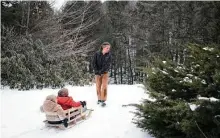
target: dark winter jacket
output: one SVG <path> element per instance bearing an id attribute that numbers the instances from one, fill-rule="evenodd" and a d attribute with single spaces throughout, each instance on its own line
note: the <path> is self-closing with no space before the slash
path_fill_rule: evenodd
<path id="1" fill-rule="evenodd" d="M 110 68 L 112 57 L 110 52 L 103 55 L 104 54 L 100 51 L 99 51 L 95 53 L 93 60 L 93 65 L 95 72 L 96 75 L 100 75 L 108 72 Z"/>

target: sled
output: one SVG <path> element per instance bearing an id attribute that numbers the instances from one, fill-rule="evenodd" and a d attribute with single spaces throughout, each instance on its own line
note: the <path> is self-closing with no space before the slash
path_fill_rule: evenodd
<path id="1" fill-rule="evenodd" d="M 57 113 L 53 112 L 45 112 L 46 116 L 46 120 L 44 121 L 43 121 L 47 127 L 54 127 L 62 129 L 66 129 L 70 128 L 83 121 L 90 117 L 91 113 L 92 113 L 93 109 L 87 109 L 86 107 L 82 108 L 82 106 L 75 108 L 71 108 L 67 110 L 64 110 L 65 113 L 67 118 L 68 118 L 68 128 L 64 127 L 63 123 L 56 124 L 52 124 L 49 122 L 54 122 L 61 121 L 58 116 Z"/>

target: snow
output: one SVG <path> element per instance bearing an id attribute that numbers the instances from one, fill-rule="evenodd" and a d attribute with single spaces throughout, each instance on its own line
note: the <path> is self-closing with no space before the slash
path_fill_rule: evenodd
<path id="1" fill-rule="evenodd" d="M 194 111 L 199 107 L 199 105 L 193 104 L 189 104 L 191 110 Z"/>
<path id="2" fill-rule="evenodd" d="M 200 82 L 203 84 L 207 84 L 205 80 L 204 79 Z"/>
<path id="3" fill-rule="evenodd" d="M 203 100 L 209 100 L 209 98 L 205 97 L 198 97 L 198 99 Z"/>
<path id="4" fill-rule="evenodd" d="M 199 79 L 197 76 L 193 77 L 197 80 Z"/>
<path id="5" fill-rule="evenodd" d="M 167 75 L 168 73 L 165 71 L 161 70 L 161 72 Z"/>
<path id="6" fill-rule="evenodd" d="M 53 128 L 46 128 L 43 123 L 45 119 L 44 113 L 41 113 L 39 108 L 42 104 L 47 95 L 52 94 L 57 95 L 58 89 L 52 89 L 46 88 L 42 90 L 35 90 L 24 91 L 12 90 L 5 88 L 1 90 L 1 124 L 2 138 L 68 138 L 72 137 L 79 138 L 92 138 L 90 137 L 99 138 L 152 138 L 147 132 L 143 132 L 132 123 L 132 119 L 135 115 L 129 111 L 135 111 L 135 107 L 122 107 L 122 105 L 133 103 L 140 103 L 143 99 L 141 98 L 149 98 L 149 95 L 146 94 L 143 88 L 143 85 L 108 85 L 108 95 L 107 106 L 103 108 L 96 104 L 97 100 L 96 96 L 95 85 L 90 86 L 77 87 L 67 86 L 65 87 L 69 89 L 69 93 L 76 101 L 83 100 L 87 101 L 88 107 L 94 109 L 94 110 L 90 118 L 82 123 L 79 124 L 72 128 L 65 130 L 61 130 Z"/>
<path id="7" fill-rule="evenodd" d="M 161 61 L 165 64 L 166 64 L 166 61 Z"/>
<path id="8" fill-rule="evenodd" d="M 166 71 L 158 69 L 162 72 L 162 73 L 167 75 L 168 73 Z"/>
<path id="9" fill-rule="evenodd" d="M 179 71 L 175 69 L 173 70 L 178 73 Z"/>
<path id="10" fill-rule="evenodd" d="M 213 51 L 214 49 L 215 48 L 206 47 L 202 48 L 207 51 Z"/>
<path id="11" fill-rule="evenodd" d="M 189 77 L 184 77 L 183 81 L 186 82 L 192 83 L 192 79 L 187 78 Z"/>
<path id="12" fill-rule="evenodd" d="M 178 69 L 182 69 L 182 67 L 181 66 L 177 66 Z"/>
<path id="13" fill-rule="evenodd" d="M 192 74 L 188 74 L 185 76 L 192 77 L 194 76 Z"/>
<path id="14" fill-rule="evenodd" d="M 220 101 L 220 99 L 219 99 L 212 97 L 208 99 L 211 99 L 209 100 L 215 102 Z"/>
<path id="15" fill-rule="evenodd" d="M 218 99 L 213 97 L 207 98 L 209 97 L 200 97 L 199 95 L 198 99 L 201 100 L 207 100 L 212 102 L 216 102 L 220 101 L 220 99 Z"/>
<path id="16" fill-rule="evenodd" d="M 200 65 L 198 64 L 196 64 L 195 67 L 200 67 Z"/>

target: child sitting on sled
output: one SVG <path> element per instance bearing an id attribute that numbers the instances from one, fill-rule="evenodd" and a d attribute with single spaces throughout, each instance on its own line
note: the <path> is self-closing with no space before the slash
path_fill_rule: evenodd
<path id="1" fill-rule="evenodd" d="M 64 88 L 62 88 L 62 89 L 58 91 L 57 102 L 60 106 L 61 104 L 62 109 L 65 110 L 69 109 L 73 107 L 78 107 L 83 106 L 81 107 L 86 108 L 86 102 L 84 101 L 75 102 L 71 96 L 69 96 L 68 89 Z"/>
<path id="2" fill-rule="evenodd" d="M 54 95 L 48 95 L 46 98 L 46 99 L 43 104 L 40 108 L 42 112 L 56 112 L 60 121 L 48 121 L 49 124 L 60 124 L 64 123 L 62 124 L 66 127 L 68 127 L 68 119 L 67 119 L 63 109 L 62 108 L 58 103 L 57 105 L 57 97 Z"/>

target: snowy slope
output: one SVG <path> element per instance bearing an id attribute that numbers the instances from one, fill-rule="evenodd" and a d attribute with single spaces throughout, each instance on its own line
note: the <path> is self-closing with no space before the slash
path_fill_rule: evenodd
<path id="1" fill-rule="evenodd" d="M 67 130 L 50 129 L 46 128 L 42 122 L 45 118 L 44 114 L 40 112 L 39 108 L 42 104 L 46 96 L 50 94 L 57 94 L 58 89 L 49 89 L 24 91 L 12 90 L 6 88 L 1 90 L 1 134 L 2 138 L 72 138 L 70 137 L 79 138 L 150 138 L 152 137 L 145 132 L 143 132 L 132 123 L 131 122 L 134 115 L 129 112 L 135 109 L 132 107 L 122 107 L 123 104 L 136 103 L 140 102 L 142 98 L 147 96 L 144 92 L 142 85 L 109 85 L 108 98 L 107 106 L 103 108 L 96 104 L 97 99 L 96 98 L 95 86 L 78 87 L 66 86 L 69 90 L 71 96 L 76 100 L 86 100 L 88 104 L 88 108 L 94 109 L 94 111 L 89 119 L 78 125 L 74 127 Z"/>

